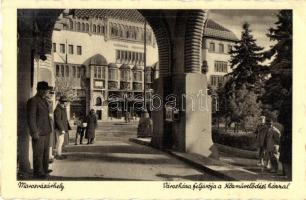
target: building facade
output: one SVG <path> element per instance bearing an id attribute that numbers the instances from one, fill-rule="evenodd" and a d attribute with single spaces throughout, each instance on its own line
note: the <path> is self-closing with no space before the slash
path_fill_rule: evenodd
<path id="1" fill-rule="evenodd" d="M 204 64 L 207 65 L 207 70 L 206 75 L 207 73 L 208 84 L 214 89 L 218 88 L 219 86 L 223 84 L 224 80 L 224 76 L 232 71 L 229 64 L 230 58 L 230 51 L 233 46 L 238 40 L 234 33 L 212 20 L 208 19 L 204 32 L 202 50 L 202 59 Z"/>
<path id="2" fill-rule="evenodd" d="M 150 26 L 146 24 L 146 68 L 144 65 L 145 61 L 144 46 L 144 34 L 145 20 L 140 14 L 131 16 L 125 19 L 114 10 L 76 10 L 74 15 L 68 15 L 62 14 L 56 23 L 52 38 L 55 85 L 59 93 L 64 92 L 73 91 L 70 107 L 70 117 L 83 117 L 91 108 L 95 109 L 99 120 L 121 119 L 125 116 L 127 111 L 133 116 L 139 116 L 143 103 L 144 88 L 146 87 L 146 95 L 150 97 L 153 79 L 157 77 L 158 69 L 154 68 L 158 59 L 158 51 L 153 32 Z M 92 18 L 92 12 L 97 12 Z"/>
<path id="3" fill-rule="evenodd" d="M 144 87 L 146 87 L 148 99 L 149 98 L 154 78 L 158 78 L 158 51 L 156 41 L 152 29 L 148 24 L 146 27 L 146 63 L 147 67 L 144 67 L 144 19 L 140 14 L 131 16 L 125 18 L 114 11 L 110 10 L 76 10 L 73 15 L 66 15 L 62 13 L 55 25 L 52 37 L 52 49 L 54 68 L 55 85 L 58 91 L 72 91 L 75 98 L 71 101 L 70 108 L 70 117 L 83 117 L 92 108 L 96 110 L 99 120 L 121 119 L 125 116 L 127 111 L 133 116 L 136 117 L 140 115 L 144 100 L 143 95 Z M 210 86 L 215 89 L 224 82 L 224 76 L 231 71 L 229 64 L 230 56 L 228 52 L 238 39 L 232 32 L 210 19 L 206 23 L 203 39 L 202 50 L 202 60 L 207 66 L 207 79 Z M 93 16 L 91 12 L 97 12 Z"/>

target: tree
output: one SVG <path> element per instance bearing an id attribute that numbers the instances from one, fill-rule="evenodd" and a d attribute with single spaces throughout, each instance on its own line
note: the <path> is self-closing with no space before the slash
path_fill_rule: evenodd
<path id="1" fill-rule="evenodd" d="M 279 113 L 283 107 L 284 101 L 288 95 L 290 96 L 292 92 L 292 12 L 288 10 L 281 10 L 278 15 L 278 21 L 275 23 L 276 27 L 274 28 L 270 28 L 267 36 L 273 41 L 277 42 L 271 49 L 264 54 L 266 58 L 274 57 L 269 68 L 269 73 L 271 74 L 271 78 L 267 82 L 265 86 L 265 92 L 263 96 L 262 101 L 266 104 L 266 108 L 271 112 L 275 111 Z"/>
<path id="2" fill-rule="evenodd" d="M 231 56 L 230 64 L 233 71 L 229 75 L 230 78 L 225 86 L 230 93 L 231 91 L 230 89 L 238 90 L 242 88 L 242 86 L 246 86 L 246 88 L 255 91 L 256 93 L 260 93 L 260 89 L 262 85 L 263 79 L 265 76 L 266 67 L 262 66 L 259 64 L 263 59 L 263 54 L 260 52 L 264 49 L 257 45 L 256 42 L 251 33 L 250 26 L 248 23 L 243 23 L 243 30 L 241 34 L 241 39 L 235 44 L 230 52 Z"/>
<path id="3" fill-rule="evenodd" d="M 283 125 L 284 129 L 281 136 L 280 151 L 280 160 L 283 164 L 283 167 L 288 177 L 291 178 L 292 149 L 292 10 L 282 10 L 277 14 L 278 20 L 275 24 L 276 28 L 270 28 L 267 35 L 272 41 L 276 41 L 276 43 L 270 50 L 265 53 L 265 58 L 274 58 L 270 67 L 271 78 L 267 82 L 265 88 L 266 91 L 262 98 L 263 102 L 267 105 L 267 109 L 271 112 L 279 112 L 278 121 Z"/>
<path id="4" fill-rule="evenodd" d="M 241 34 L 241 39 L 235 44 L 230 52 L 231 56 L 230 65 L 233 71 L 227 75 L 224 87 L 219 90 L 218 93 L 220 101 L 220 111 L 227 120 L 226 127 L 230 125 L 233 121 L 236 124 L 240 124 L 245 128 L 256 125 L 255 123 L 261 113 L 261 104 L 258 100 L 259 95 L 262 94 L 263 83 L 266 76 L 266 67 L 261 65 L 260 62 L 263 61 L 263 54 L 260 52 L 264 49 L 258 46 L 251 33 L 250 26 L 248 23 L 243 23 L 243 30 Z"/>
<path id="5" fill-rule="evenodd" d="M 71 79 L 64 78 L 58 77 L 56 79 L 55 86 L 56 84 L 55 91 L 56 97 L 58 98 L 63 95 L 67 97 L 70 102 L 73 101 L 78 100 L 77 92 L 73 87 L 73 83 Z"/>
<path id="6" fill-rule="evenodd" d="M 226 115 L 229 120 L 230 123 L 234 122 L 235 124 L 235 131 L 237 131 L 237 125 L 240 125 L 243 129 L 247 130 L 252 130 L 257 125 L 258 119 L 261 114 L 261 103 L 257 101 L 257 99 L 258 95 L 254 93 L 254 91 L 249 90 L 245 87 L 247 86 L 242 86 L 242 88 L 235 91 L 235 92 L 229 99 L 227 103 L 227 111 L 228 111 Z"/>

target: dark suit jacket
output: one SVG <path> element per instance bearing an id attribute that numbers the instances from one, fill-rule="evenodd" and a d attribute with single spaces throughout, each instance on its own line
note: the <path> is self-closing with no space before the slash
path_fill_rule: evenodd
<path id="1" fill-rule="evenodd" d="M 68 121 L 67 117 L 67 113 L 65 108 L 63 108 L 58 104 L 55 110 L 54 111 L 54 117 L 55 127 L 54 127 L 56 130 L 68 132 L 66 131 L 71 130 L 71 128 Z"/>
<path id="2" fill-rule="evenodd" d="M 51 130 L 49 111 L 49 105 L 46 99 L 41 98 L 37 93 L 35 96 L 28 100 L 27 105 L 27 118 L 28 124 L 30 131 L 31 136 L 48 135 L 51 133 L 52 129 Z"/>

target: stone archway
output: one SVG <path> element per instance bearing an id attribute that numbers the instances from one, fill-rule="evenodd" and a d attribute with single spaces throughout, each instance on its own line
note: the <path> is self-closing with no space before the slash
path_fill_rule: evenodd
<path id="1" fill-rule="evenodd" d="M 152 28 L 155 35 L 158 47 L 159 63 L 159 77 L 154 84 L 154 90 L 161 97 L 163 101 L 167 100 L 167 95 L 172 94 L 177 96 L 188 95 L 194 95 L 199 91 L 203 91 L 206 95 L 206 77 L 201 73 L 200 60 L 202 39 L 204 24 L 206 20 L 206 11 L 202 10 L 138 10 L 148 22 Z M 19 171 L 26 172 L 29 170 L 29 136 L 26 130 L 27 126 L 26 121 L 26 102 L 30 97 L 34 95 L 36 81 L 33 75 L 33 58 L 38 58 L 42 59 L 44 55 L 51 53 L 52 44 L 51 40 L 55 22 L 63 10 L 42 9 L 44 10 L 18 10 L 18 63 L 17 67 L 18 75 L 18 152 L 18 161 Z M 178 106 L 186 108 L 179 110 L 179 120 L 168 123 L 165 119 L 166 113 L 165 108 L 152 112 L 154 127 L 154 135 L 152 139 L 152 144 L 157 147 L 162 148 L 167 147 L 182 151 L 192 152 L 206 155 L 210 155 L 211 140 L 210 136 L 211 132 L 210 123 L 210 98 L 206 98 L 207 109 L 203 111 L 193 111 L 190 105 L 194 104 L 193 100 L 186 98 L 178 99 Z M 43 19 L 39 17 L 44 15 Z M 195 103 L 199 103 L 198 99 Z"/>

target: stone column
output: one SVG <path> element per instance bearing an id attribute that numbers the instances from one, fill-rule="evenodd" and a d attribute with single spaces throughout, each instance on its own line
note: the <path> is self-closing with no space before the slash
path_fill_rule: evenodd
<path id="1" fill-rule="evenodd" d="M 206 12 L 202 10 L 195 10 L 193 11 L 179 11 L 178 14 L 175 31 L 176 36 L 174 46 L 175 73 L 172 77 L 172 93 L 177 97 L 177 105 L 176 107 L 179 111 L 179 120 L 172 122 L 172 133 L 174 140 L 173 148 L 179 151 L 201 154 L 201 155 L 214 157 L 217 155 L 213 146 L 211 135 L 211 98 L 207 94 L 207 80 L 205 75 L 201 74 L 201 52 L 204 23 L 206 19 Z"/>

